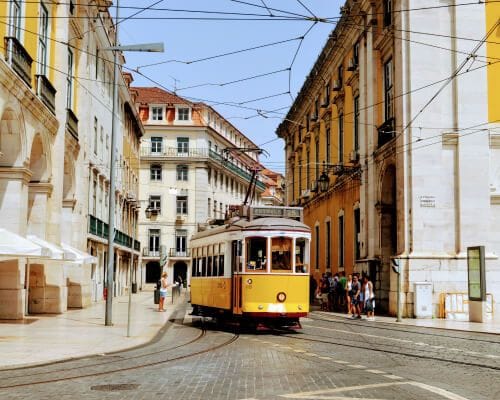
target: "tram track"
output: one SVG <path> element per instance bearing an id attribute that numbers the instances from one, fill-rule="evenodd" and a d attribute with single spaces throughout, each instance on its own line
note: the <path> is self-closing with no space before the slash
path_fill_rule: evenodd
<path id="1" fill-rule="evenodd" d="M 429 328 L 427 327 L 418 327 L 422 329 L 431 329 L 434 331 L 440 331 L 447 332 L 442 334 L 426 332 L 422 332 L 422 330 L 416 329 L 401 329 L 393 324 L 377 321 L 375 325 L 373 322 L 367 323 L 357 320 L 351 321 L 348 319 L 342 317 L 322 318 L 309 314 L 308 318 L 314 321 L 331 322 L 341 324 L 348 326 L 363 326 L 372 329 L 376 329 L 420 335 L 434 337 L 449 339 L 454 339 L 475 342 L 483 342 L 489 344 L 495 344 L 500 345 L 500 340 L 493 340 L 463 337 L 449 334 L 451 330 L 447 329 L 434 327 Z M 474 332 L 475 334 L 488 335 L 492 334 Z"/>
<path id="2" fill-rule="evenodd" d="M 342 346 L 343 347 L 350 347 L 352 342 L 352 347 L 361 350 L 361 349 L 375 352 L 419 359 L 431 360 L 445 363 L 458 364 L 465 366 L 500 371 L 500 365 L 494 365 L 486 364 L 485 361 L 487 361 L 483 356 L 481 359 L 482 363 L 477 363 L 438 356 L 428 354 L 431 352 L 437 352 L 436 350 L 425 347 L 421 350 L 425 350 L 425 354 L 409 352 L 408 349 L 402 346 L 389 345 L 370 343 L 352 339 L 343 339 L 340 341 L 321 339 L 314 339 L 309 336 L 319 336 L 312 334 L 306 334 L 310 337 L 302 337 L 305 333 L 300 333 L 293 335 L 286 332 L 279 332 L 275 331 L 274 335 L 280 337 L 286 337 L 286 338 L 304 342 L 317 343 Z"/>
<path id="3" fill-rule="evenodd" d="M 135 361 L 140 358 L 156 356 L 160 353 L 170 352 L 191 345 L 195 344 L 207 336 L 208 329 L 202 326 L 198 335 L 193 339 L 185 343 L 165 349 L 157 350 L 143 354 L 128 357 L 124 357 L 103 363 L 95 363 L 88 365 L 83 365 L 67 369 L 53 370 L 37 373 L 37 376 L 41 379 L 32 379 L 35 375 L 29 371 L 37 367 L 27 368 L 23 369 L 23 375 L 6 377 L 2 375 L 0 370 L 0 390 L 10 389 L 35 385 L 39 385 L 99 376 L 107 375 L 120 372 L 131 371 L 173 362 L 186 359 L 218 350 L 231 344 L 239 338 L 239 334 L 235 333 L 227 340 L 213 346 L 184 354 L 177 355 L 172 357 L 163 357 L 134 365 L 130 365 L 131 361 Z M 82 370 L 96 368 L 102 369 L 103 365 L 122 364 L 110 369 L 82 373 Z M 66 373 L 77 369 L 80 373 L 67 376 L 59 376 L 53 377 L 55 373 Z M 11 380 L 24 380 L 19 382 L 8 383 L 9 378 Z M 46 374 L 47 378 L 42 377 Z"/>

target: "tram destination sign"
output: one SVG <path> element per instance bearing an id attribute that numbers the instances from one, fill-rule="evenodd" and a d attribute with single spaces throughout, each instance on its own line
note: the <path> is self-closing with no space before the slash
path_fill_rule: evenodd
<path id="1" fill-rule="evenodd" d="M 251 219 L 256 218 L 266 217 L 287 218 L 294 219 L 302 221 L 302 207 L 250 207 L 250 213 Z"/>
<path id="2" fill-rule="evenodd" d="M 485 301 L 486 297 L 485 282 L 485 265 L 484 246 L 478 246 L 474 247 L 467 247 L 468 281 L 468 294 L 469 300 L 476 301 Z"/>

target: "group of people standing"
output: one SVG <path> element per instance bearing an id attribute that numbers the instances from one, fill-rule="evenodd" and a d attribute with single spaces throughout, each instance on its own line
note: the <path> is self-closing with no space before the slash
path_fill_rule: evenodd
<path id="1" fill-rule="evenodd" d="M 361 319 L 361 314 L 366 312 L 367 320 L 374 320 L 375 299 L 375 295 L 373 283 L 369 279 L 364 273 L 361 277 L 359 273 L 351 274 L 346 278 L 344 271 L 333 275 L 330 273 L 324 273 L 320 281 L 318 286 L 315 279 L 311 276 L 311 300 L 318 299 L 322 310 L 329 311 L 345 312 L 350 315 L 352 319 Z"/>

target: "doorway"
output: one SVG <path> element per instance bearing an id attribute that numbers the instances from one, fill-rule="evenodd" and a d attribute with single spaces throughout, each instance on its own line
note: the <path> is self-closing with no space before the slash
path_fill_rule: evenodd
<path id="1" fill-rule="evenodd" d="M 153 283 L 155 284 L 160 280 L 161 276 L 161 270 L 160 263 L 156 261 L 151 261 L 146 264 L 146 283 Z"/>

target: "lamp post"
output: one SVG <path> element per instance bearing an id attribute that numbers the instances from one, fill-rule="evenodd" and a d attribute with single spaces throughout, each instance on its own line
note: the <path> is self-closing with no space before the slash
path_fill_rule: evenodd
<path id="1" fill-rule="evenodd" d="M 115 209 L 115 175 L 116 151 L 115 147 L 117 130 L 117 120 L 116 115 L 118 108 L 118 78 L 120 73 L 120 69 L 118 63 L 118 52 L 123 51 L 163 52 L 163 43 L 140 44 L 119 46 L 118 43 L 119 0 L 116 3 L 115 45 L 101 50 L 114 51 L 113 63 L 114 61 L 113 87 L 112 110 L 111 154 L 109 171 L 110 177 L 109 203 L 108 236 L 108 259 L 106 287 L 107 291 L 105 315 L 105 326 L 112 326 L 112 303 L 114 288 L 114 237 L 115 223 L 114 219 Z"/>

